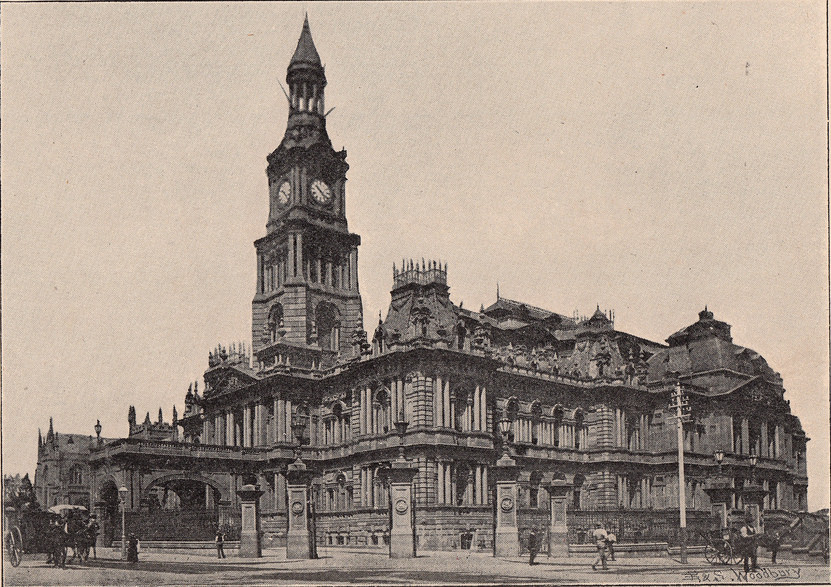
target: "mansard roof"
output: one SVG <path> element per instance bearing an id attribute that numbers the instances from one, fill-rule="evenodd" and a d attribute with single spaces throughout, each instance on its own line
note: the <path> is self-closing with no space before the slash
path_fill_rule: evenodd
<path id="1" fill-rule="evenodd" d="M 521 302 L 502 297 L 499 297 L 496 302 L 484 310 L 485 314 L 498 320 L 500 317 L 509 315 L 514 318 L 520 320 L 524 319 L 532 321 L 537 321 L 546 320 L 552 317 L 556 317 L 561 322 L 574 324 L 570 318 L 545 309 Z"/>
<path id="2" fill-rule="evenodd" d="M 760 354 L 750 349 L 733 343 L 730 334 L 730 325 L 714 319 L 712 313 L 705 309 L 699 315 L 699 321 L 678 331 L 667 339 L 670 346 L 656 354 L 649 360 L 649 383 L 656 383 L 665 379 L 667 375 L 676 373 L 685 376 L 707 377 L 708 382 L 706 386 L 712 393 L 722 393 L 730 390 L 749 378 L 760 377 L 772 384 L 782 386 L 781 377 L 771 368 Z M 712 372 L 720 372 L 721 376 L 715 377 Z"/>

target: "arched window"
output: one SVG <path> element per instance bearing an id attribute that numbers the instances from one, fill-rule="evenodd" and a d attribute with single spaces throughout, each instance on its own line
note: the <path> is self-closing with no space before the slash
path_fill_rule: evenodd
<path id="1" fill-rule="evenodd" d="M 464 350 L 466 341 L 466 329 L 463 323 L 459 322 L 456 329 L 457 337 L 457 350 Z"/>
<path id="2" fill-rule="evenodd" d="M 75 485 L 79 485 L 83 484 L 83 468 L 79 465 L 74 465 L 70 470 L 70 484 Z"/>
<path id="3" fill-rule="evenodd" d="M 456 467 L 456 505 L 470 504 L 472 501 L 471 471 L 468 465 L 463 462 Z"/>
<path id="4" fill-rule="evenodd" d="M 472 429 L 470 420 L 471 416 L 471 410 L 468 409 L 468 394 L 458 389 L 455 393 L 455 403 L 454 407 L 455 411 L 454 429 L 458 431 L 466 431 Z"/>
<path id="5" fill-rule="evenodd" d="M 283 316 L 283 308 L 281 304 L 277 303 L 271 307 L 269 312 L 268 325 L 269 338 L 270 342 L 276 342 L 282 335 L 284 325 Z"/>
<path id="6" fill-rule="evenodd" d="M 340 346 L 340 319 L 338 310 L 333 304 L 326 302 L 321 302 L 317 307 L 315 313 L 315 322 L 317 333 L 318 346 L 325 350 L 338 351 Z"/>
<path id="7" fill-rule="evenodd" d="M 583 475 L 579 474 L 575 476 L 573 485 L 572 494 L 572 508 L 575 510 L 580 510 L 582 502 L 582 487 L 584 483 L 585 479 Z"/>
<path id="8" fill-rule="evenodd" d="M 560 435 L 561 430 L 564 411 L 562 405 L 556 405 L 552 411 L 552 415 L 554 419 L 553 426 L 553 434 L 552 443 L 554 447 L 559 447 L 561 442 Z"/>
<path id="9" fill-rule="evenodd" d="M 577 449 L 585 448 L 586 440 L 584 417 L 584 413 L 579 409 L 575 411 L 574 420 L 574 448 Z"/>
<path id="10" fill-rule="evenodd" d="M 540 440 L 540 422 L 542 414 L 542 408 L 541 403 L 536 399 L 531 406 L 531 440 L 532 444 L 538 444 Z"/>
<path id="11" fill-rule="evenodd" d="M 376 426 L 375 434 L 381 434 L 389 432 L 392 429 L 390 401 L 391 402 L 390 394 L 386 388 L 380 388 L 375 395 L 375 400 L 373 404 L 373 408 L 375 412 L 373 421 L 375 422 Z"/>

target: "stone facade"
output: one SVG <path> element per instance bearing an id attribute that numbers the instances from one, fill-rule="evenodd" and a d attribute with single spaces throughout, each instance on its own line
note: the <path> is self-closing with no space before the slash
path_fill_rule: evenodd
<path id="1" fill-rule="evenodd" d="M 53 427 L 53 422 L 50 417 L 49 428 L 45 438 L 38 431 L 38 459 L 33 486 L 39 503 L 45 507 L 61 504 L 81 505 L 90 508 L 91 482 L 90 452 L 99 443 L 99 439 L 90 435 L 56 433 Z M 100 443 L 107 442 L 111 439 L 101 438 Z"/>
<path id="2" fill-rule="evenodd" d="M 383 546 L 389 535 L 389 471 L 400 445 L 417 474 L 412 482 L 417 544 L 429 548 L 458 548 L 466 534 L 476 548 L 491 548 L 494 538 L 495 464 L 507 441 L 519 470 L 517 502 L 520 528 L 545 523 L 552 483 L 567 493 L 568 510 L 677 510 L 679 490 L 675 424 L 667 404 L 677 382 L 689 397 L 692 420 L 684 429 L 687 508 L 709 513 L 708 480 L 724 472 L 732 489 L 730 508 L 743 508 L 741 487 L 754 479 L 766 489 L 765 508 L 806 508 L 805 434 L 784 397 L 782 381 L 759 354 L 731 342 L 730 327 L 705 309 L 697 321 L 660 343 L 615 329 L 613 312 L 597 310 L 590 317 L 568 316 L 501 297 L 478 313 L 451 302 L 446 263 L 406 260 L 393 268 L 390 307 L 369 338 L 364 331 L 357 272 L 358 236 L 348 232 L 345 214 L 346 153 L 333 151 L 326 130 L 323 101 L 326 79 L 306 21 L 288 72 L 290 111 L 285 138 L 267 161 L 271 203 L 266 236 L 256 242 L 257 280 L 252 308 L 252 355 L 242 346 L 211 351 L 202 394 L 196 385 L 187 391 L 179 435 L 164 439 L 139 434 L 114 442 L 91 454 L 99 500 L 103 484 L 127 484 L 129 509 L 137 509 L 152 491 L 180 480 L 204 485 L 203 506 L 232 525 L 239 505 L 235 492 L 246 482 L 262 488 L 264 545 L 286 544 L 286 467 L 299 455 L 314 473 L 310 493 L 318 543 Z M 512 423 L 508 439 L 499 435 L 497 423 L 505 417 Z M 408 421 L 406 433 L 399 438 L 395 423 Z M 718 466 L 712 454 L 724 450 L 724 462 Z M 759 458 L 755 467 L 749 466 L 751 451 Z"/>

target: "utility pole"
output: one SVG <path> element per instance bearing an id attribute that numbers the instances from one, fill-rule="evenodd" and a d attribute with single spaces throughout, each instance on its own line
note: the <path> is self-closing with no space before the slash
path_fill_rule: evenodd
<path id="1" fill-rule="evenodd" d="M 689 407 L 689 403 L 687 398 L 684 394 L 680 382 L 676 382 L 669 408 L 675 411 L 673 417 L 676 421 L 678 450 L 679 484 L 679 497 L 680 531 L 679 535 L 681 563 L 686 565 L 687 561 L 686 512 L 686 498 L 684 468 L 684 445 L 683 424 L 690 420 Z"/>

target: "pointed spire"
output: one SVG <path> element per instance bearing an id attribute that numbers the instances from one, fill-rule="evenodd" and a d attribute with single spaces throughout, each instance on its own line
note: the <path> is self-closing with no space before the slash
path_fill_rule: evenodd
<path id="1" fill-rule="evenodd" d="M 38 447 L 40 448 L 43 444 L 43 440 L 41 430 L 42 429 L 38 428 Z"/>
<path id="2" fill-rule="evenodd" d="M 53 423 L 53 419 L 51 416 L 49 420 L 49 425 L 48 436 L 50 436 L 54 434 Z"/>
<path id="3" fill-rule="evenodd" d="M 174 423 L 178 421 L 178 415 L 175 404 L 173 405 L 172 414 L 172 420 Z"/>
<path id="4" fill-rule="evenodd" d="M 144 422 L 144 423 L 148 425 L 151 424 L 150 415 L 149 417 L 149 412 L 150 411 L 146 412 L 146 416 Z"/>
<path id="5" fill-rule="evenodd" d="M 321 61 L 319 55 L 313 42 L 308 19 L 308 14 L 306 14 L 302 30 L 293 56 L 291 60 L 289 68 L 296 65 L 302 64 L 322 67 Z"/>
<path id="6" fill-rule="evenodd" d="M 496 298 L 498 302 L 500 299 L 500 292 L 499 283 L 497 280 L 496 289 Z"/>
<path id="7" fill-rule="evenodd" d="M 163 412 L 161 407 L 159 407 L 158 416 L 158 423 L 162 423 L 163 421 Z"/>

